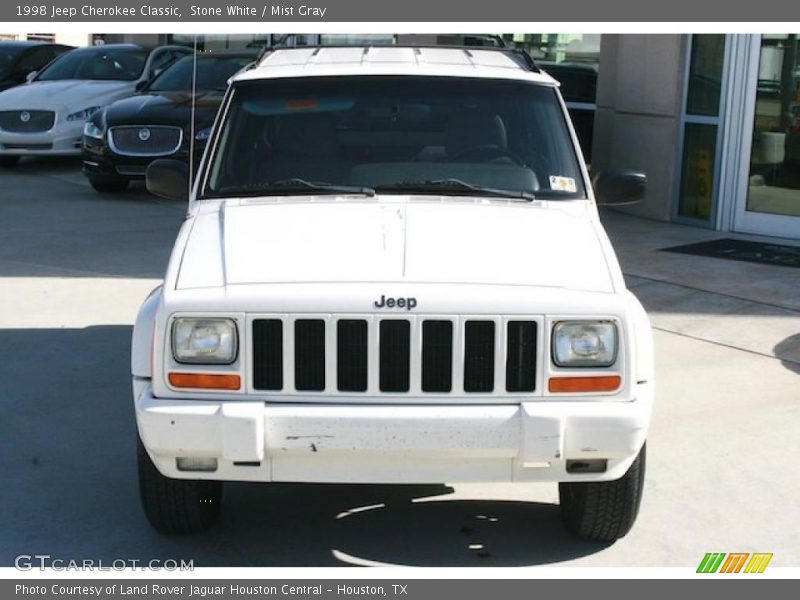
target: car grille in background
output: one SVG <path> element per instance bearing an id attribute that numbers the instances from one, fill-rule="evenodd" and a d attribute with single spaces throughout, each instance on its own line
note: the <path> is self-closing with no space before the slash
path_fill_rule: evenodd
<path id="1" fill-rule="evenodd" d="M 127 176 L 144 176 L 146 172 L 147 165 L 117 165 L 116 170 L 119 174 Z"/>
<path id="2" fill-rule="evenodd" d="M 28 151 L 47 150 L 51 150 L 53 146 L 51 143 L 44 143 L 40 144 L 2 144 L 2 148 L 8 150 L 23 150 Z"/>
<path id="3" fill-rule="evenodd" d="M 537 388 L 537 322 L 533 320 L 510 320 L 501 327 L 499 320 L 428 318 L 405 319 L 397 318 L 376 319 L 372 326 L 366 318 L 300 318 L 295 319 L 257 318 L 252 323 L 252 386 L 255 391 L 294 392 L 363 393 L 373 389 L 375 393 L 404 393 L 414 390 L 426 394 L 459 392 L 485 394 L 534 392 Z M 415 363 L 411 348 L 419 348 L 422 352 Z M 377 371 L 371 378 L 370 369 Z M 453 373 L 457 367 L 458 380 Z"/>
<path id="4" fill-rule="evenodd" d="M 53 111 L 25 110 L 16 110 L 12 111 L 0 111 L 0 129 L 10 132 L 25 133 L 43 132 L 49 130 L 53 127 L 55 119 L 55 114 Z"/>
<path id="5" fill-rule="evenodd" d="M 121 126 L 109 128 L 109 145 L 112 151 L 118 154 L 133 156 L 163 156 L 175 153 L 180 147 L 183 135 L 181 128 L 170 126 L 146 126 Z"/>

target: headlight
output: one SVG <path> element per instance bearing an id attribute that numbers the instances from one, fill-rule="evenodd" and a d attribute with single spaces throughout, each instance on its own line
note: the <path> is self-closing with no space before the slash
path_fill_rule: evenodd
<path id="1" fill-rule="evenodd" d="M 82 110 L 69 114 L 66 119 L 68 121 L 84 121 L 89 118 L 92 114 L 101 108 L 100 106 L 93 106 Z"/>
<path id="2" fill-rule="evenodd" d="M 195 134 L 195 141 L 206 141 L 210 137 L 211 131 L 211 127 L 207 127 L 199 130 Z"/>
<path id="3" fill-rule="evenodd" d="M 205 319 L 191 318 L 179 318 L 174 321 L 172 329 L 172 346 L 174 359 L 180 363 L 215 364 L 231 364 L 236 358 L 238 345 L 236 325 L 233 320 L 224 318 L 209 318 Z"/>
<path id="4" fill-rule="evenodd" d="M 563 367 L 606 367 L 611 365 L 616 361 L 617 347 L 617 329 L 614 323 L 606 321 L 567 321 L 556 323 L 553 330 L 553 359 L 556 365 Z"/>
<path id="5" fill-rule="evenodd" d="M 88 137 L 96 139 L 102 139 L 105 132 L 105 130 L 94 123 L 88 120 L 85 124 L 83 134 Z"/>

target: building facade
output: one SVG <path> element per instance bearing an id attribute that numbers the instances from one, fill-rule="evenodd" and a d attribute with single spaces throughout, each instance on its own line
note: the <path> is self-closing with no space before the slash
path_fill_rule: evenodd
<path id="1" fill-rule="evenodd" d="M 797 35 L 606 35 L 602 40 L 593 139 L 593 167 L 630 167 L 643 169 L 650 176 L 651 188 L 649 200 L 625 210 L 646 217 L 692 224 L 717 230 L 800 239 L 800 65 Z"/>

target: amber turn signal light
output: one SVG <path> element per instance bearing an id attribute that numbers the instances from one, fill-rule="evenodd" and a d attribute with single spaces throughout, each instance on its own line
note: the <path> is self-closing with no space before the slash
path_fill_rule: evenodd
<path id="1" fill-rule="evenodd" d="M 610 376 L 595 376 L 573 377 L 550 377 L 548 384 L 548 388 L 550 392 L 559 393 L 613 392 L 619 388 L 621 384 L 621 377 L 617 375 Z"/>
<path id="2" fill-rule="evenodd" d="M 231 390 L 236 390 L 240 389 L 241 383 L 240 375 L 218 374 L 178 373 L 173 372 L 168 375 L 169 382 L 173 387 L 180 388 L 191 388 Z"/>

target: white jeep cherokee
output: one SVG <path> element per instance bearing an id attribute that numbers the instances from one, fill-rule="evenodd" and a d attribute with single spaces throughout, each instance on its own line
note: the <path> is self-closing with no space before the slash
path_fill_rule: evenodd
<path id="1" fill-rule="evenodd" d="M 188 217 L 181 228 L 163 283 L 144 302 L 134 327 L 132 355 L 133 389 L 139 437 L 139 478 L 144 511 L 159 532 L 194 532 L 208 527 L 219 514 L 223 481 L 395 483 L 464 482 L 558 482 L 563 519 L 571 532 L 589 539 L 614 540 L 628 533 L 639 509 L 645 466 L 645 443 L 654 396 L 652 336 L 646 313 L 626 287 L 616 257 L 598 218 L 595 197 L 607 203 L 637 200 L 644 194 L 645 176 L 623 171 L 598 173 L 592 185 L 556 82 L 522 53 L 505 49 L 352 47 L 277 49 L 232 78 L 189 198 Z M 184 163 L 160 159 L 147 170 L 148 189 L 167 198 L 187 197 L 188 169 Z"/>

